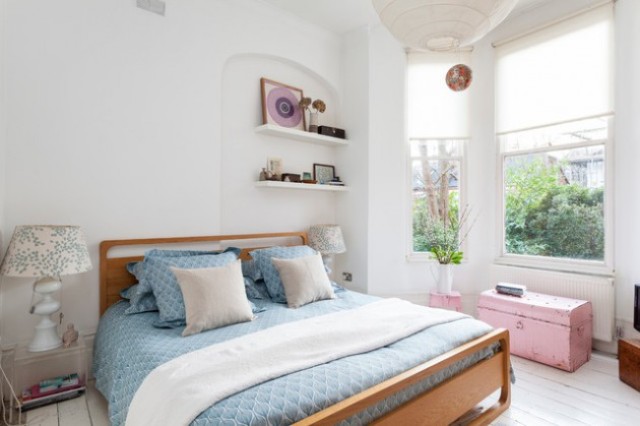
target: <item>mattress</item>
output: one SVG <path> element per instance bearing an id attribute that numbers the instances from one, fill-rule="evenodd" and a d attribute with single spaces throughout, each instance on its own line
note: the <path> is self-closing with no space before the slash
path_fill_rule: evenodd
<path id="1" fill-rule="evenodd" d="M 468 317 L 458 320 L 432 327 L 393 344 L 374 351 L 344 358 L 272 380 L 250 388 L 222 400 L 199 415 L 192 425 L 244 425 L 291 424 L 359 392 L 491 331 L 491 326 Z M 165 362 L 190 351 L 283 323 L 353 308 L 379 299 L 375 297 L 348 291 L 336 293 L 336 299 L 317 302 L 295 309 L 266 300 L 251 300 L 265 311 L 257 313 L 255 321 L 233 325 L 187 337 L 180 336 L 182 329 L 159 329 L 151 325 L 157 320 L 158 312 L 124 315 L 128 302 L 122 301 L 109 308 L 100 321 L 95 341 L 93 371 L 97 388 L 109 402 L 109 417 L 112 425 L 124 425 L 129 405 L 136 391 L 149 372 Z M 466 367 L 491 355 L 491 349 L 486 349 L 446 369 L 398 395 L 393 396 L 343 422 L 345 424 L 366 424 Z"/>

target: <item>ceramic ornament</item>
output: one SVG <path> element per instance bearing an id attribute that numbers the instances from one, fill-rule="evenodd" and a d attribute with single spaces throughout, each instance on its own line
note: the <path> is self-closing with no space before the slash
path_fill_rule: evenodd
<path id="1" fill-rule="evenodd" d="M 449 69 L 446 75 L 446 83 L 449 88 L 454 91 L 462 91 L 467 89 L 470 85 L 472 81 L 472 70 L 467 66 L 463 64 L 457 64 Z"/>

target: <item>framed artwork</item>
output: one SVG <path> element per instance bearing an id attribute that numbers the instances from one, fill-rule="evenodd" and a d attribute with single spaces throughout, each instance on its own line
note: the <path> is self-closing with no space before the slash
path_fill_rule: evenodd
<path id="1" fill-rule="evenodd" d="M 261 78 L 262 116 L 263 120 L 263 124 L 274 124 L 280 126 L 305 131 L 305 116 L 304 111 L 300 108 L 299 103 L 303 96 L 303 90 L 288 85 L 264 78 Z"/>
<path id="2" fill-rule="evenodd" d="M 267 170 L 271 172 L 276 175 L 281 175 L 283 170 L 283 164 L 281 159 L 272 157 L 267 159 Z"/>
<path id="3" fill-rule="evenodd" d="M 317 181 L 318 183 L 323 184 L 329 182 L 333 180 L 335 176 L 335 170 L 334 166 L 330 165 L 321 164 L 313 163 L 313 179 Z"/>

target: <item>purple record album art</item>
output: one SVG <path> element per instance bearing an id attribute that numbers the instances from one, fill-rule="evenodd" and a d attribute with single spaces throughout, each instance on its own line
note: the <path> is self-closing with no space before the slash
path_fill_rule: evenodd
<path id="1" fill-rule="evenodd" d="M 273 89 L 268 93 L 267 100 L 267 109 L 270 116 L 276 123 L 284 127 L 295 127 L 299 125 L 302 119 L 302 112 L 298 104 L 299 100 L 291 90 L 285 87 L 278 87 Z"/>

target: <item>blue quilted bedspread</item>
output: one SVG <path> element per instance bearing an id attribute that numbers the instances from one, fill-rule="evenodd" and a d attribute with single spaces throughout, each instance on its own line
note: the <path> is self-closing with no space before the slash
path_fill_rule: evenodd
<path id="1" fill-rule="evenodd" d="M 490 326 L 471 318 L 464 318 L 456 321 L 435 326 L 393 344 L 368 353 L 348 357 L 275 379 L 245 390 L 217 403 L 202 413 L 192 425 L 272 425 L 291 424 L 365 389 L 490 331 Z M 225 327 L 182 338 L 182 329 L 159 329 L 152 326 L 159 316 L 157 312 L 129 315 L 123 314 L 129 303 L 122 301 L 111 307 L 101 319 L 95 341 L 93 370 L 97 387 L 109 402 L 109 415 L 112 425 L 124 425 L 130 402 L 145 377 L 151 370 L 169 360 L 191 351 L 282 323 L 352 308 L 372 302 L 378 298 L 348 291 L 336 293 L 336 299 L 313 303 L 297 309 L 288 309 L 285 305 L 263 300 L 252 300 L 256 305 L 266 308 L 254 321 Z M 404 402 L 425 388 L 431 387 L 468 365 L 490 355 L 487 350 L 454 366 L 450 369 L 432 377 L 400 395 L 394 396 L 351 418 L 344 424 L 366 424 Z"/>

